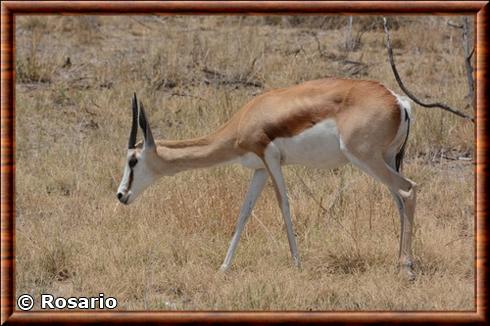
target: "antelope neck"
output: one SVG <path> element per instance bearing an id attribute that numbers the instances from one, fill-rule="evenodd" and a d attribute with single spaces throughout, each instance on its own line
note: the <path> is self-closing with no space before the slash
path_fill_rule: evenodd
<path id="1" fill-rule="evenodd" d="M 225 140 L 207 136 L 207 137 L 185 140 L 157 141 L 157 153 L 166 167 L 171 166 L 175 173 L 191 169 L 210 167 L 221 164 L 234 159 L 240 155 L 232 140 Z"/>

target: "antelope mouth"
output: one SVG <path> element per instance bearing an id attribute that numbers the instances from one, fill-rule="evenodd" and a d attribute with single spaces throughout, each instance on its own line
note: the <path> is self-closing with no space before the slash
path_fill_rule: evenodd
<path id="1" fill-rule="evenodd" d="M 125 194 L 125 195 L 121 193 L 118 193 L 117 196 L 118 200 L 123 204 L 127 205 L 131 202 L 129 202 L 130 197 L 130 193 Z"/>

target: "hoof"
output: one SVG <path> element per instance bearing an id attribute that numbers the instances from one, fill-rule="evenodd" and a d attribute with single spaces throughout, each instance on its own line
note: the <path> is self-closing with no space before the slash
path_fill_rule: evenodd
<path id="1" fill-rule="evenodd" d="M 229 270 L 229 266 L 224 264 L 219 268 L 219 272 L 224 273 L 228 271 Z"/>
<path id="2" fill-rule="evenodd" d="M 409 281 L 411 281 L 409 282 L 415 281 L 416 277 L 416 275 L 411 269 L 409 270 L 405 270 L 404 273 L 405 278 Z"/>
<path id="3" fill-rule="evenodd" d="M 297 269 L 302 270 L 302 265 L 299 259 L 298 258 L 294 258 L 296 259 L 293 259 L 293 263 L 294 265 Z"/>
<path id="4" fill-rule="evenodd" d="M 413 281 L 416 279 L 416 275 L 413 270 L 412 265 L 411 263 L 407 264 L 402 264 L 401 267 L 401 271 L 403 274 L 404 278 L 405 278 L 409 281 Z"/>

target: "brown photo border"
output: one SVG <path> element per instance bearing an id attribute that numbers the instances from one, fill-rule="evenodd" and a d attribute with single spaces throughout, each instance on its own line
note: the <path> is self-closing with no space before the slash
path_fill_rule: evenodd
<path id="1" fill-rule="evenodd" d="M 456 322 L 463 323 L 484 324 L 488 322 L 486 273 L 488 268 L 487 254 L 488 232 L 486 193 L 485 189 L 488 175 L 487 154 L 489 145 L 485 131 L 487 125 L 488 67 L 488 35 L 489 1 L 413 1 L 409 2 L 395 1 L 276 1 L 195 1 L 143 2 L 119 1 L 65 2 L 4 1 L 1 5 L 1 324 L 54 323 L 173 323 L 223 323 L 227 322 L 256 323 L 325 323 L 329 322 L 346 323 L 396 323 L 429 322 L 443 324 Z M 159 14 L 163 15 L 214 14 L 234 15 L 239 14 L 271 14 L 276 15 L 299 14 L 374 14 L 393 15 L 397 14 L 474 15 L 476 19 L 476 112 L 475 135 L 476 140 L 475 193 L 476 217 L 475 229 L 476 241 L 476 310 L 467 312 L 452 311 L 392 312 L 375 311 L 369 312 L 344 311 L 340 312 L 266 311 L 237 312 L 229 311 L 170 311 L 153 312 L 139 311 L 39 312 L 23 312 L 15 309 L 15 202 L 14 198 L 15 172 L 15 37 L 15 15 L 32 15 L 53 14 Z"/>

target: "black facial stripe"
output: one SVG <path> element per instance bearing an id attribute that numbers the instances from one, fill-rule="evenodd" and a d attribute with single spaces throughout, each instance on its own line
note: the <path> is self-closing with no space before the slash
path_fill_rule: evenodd
<path id="1" fill-rule="evenodd" d="M 135 154 L 133 153 L 129 159 L 128 164 L 130 168 L 133 168 L 138 162 L 138 160 Z"/>
<path id="2" fill-rule="evenodd" d="M 130 172 L 129 177 L 127 189 L 128 193 L 130 191 L 133 180 L 133 170 L 134 169 L 130 168 Z"/>
<path id="3" fill-rule="evenodd" d="M 130 168 L 132 168 L 137 164 L 138 160 L 134 157 L 132 157 L 129 161 L 128 163 Z"/>

